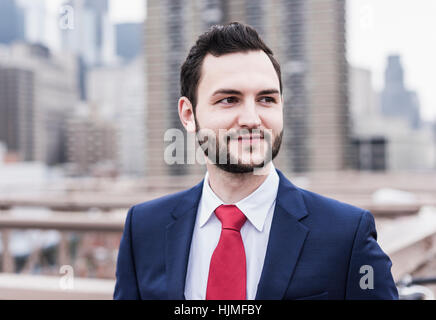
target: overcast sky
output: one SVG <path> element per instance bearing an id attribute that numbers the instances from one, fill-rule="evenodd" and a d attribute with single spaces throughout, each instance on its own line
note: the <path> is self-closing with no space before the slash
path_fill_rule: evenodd
<path id="1" fill-rule="evenodd" d="M 373 73 L 373 84 L 376 89 L 381 89 L 383 84 L 387 57 L 390 54 L 400 54 L 405 73 L 405 83 L 408 88 L 417 91 L 420 99 L 423 116 L 428 119 L 435 119 L 436 115 L 436 21 L 436 0 L 348 0 L 348 22 L 347 26 L 348 34 L 348 59 L 352 65 L 370 69 Z"/>
<path id="2" fill-rule="evenodd" d="M 143 21 L 145 14 L 145 0 L 111 0 L 110 5 L 110 12 L 111 18 L 115 21 L 119 22 L 134 21 Z"/>

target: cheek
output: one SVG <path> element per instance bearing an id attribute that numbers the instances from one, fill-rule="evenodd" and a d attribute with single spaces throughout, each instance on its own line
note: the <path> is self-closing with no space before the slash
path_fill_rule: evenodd
<path id="1" fill-rule="evenodd" d="M 201 128 L 207 128 L 215 130 L 222 129 L 229 129 L 232 125 L 236 117 L 230 112 L 225 112 L 229 110 L 210 110 L 208 111 L 204 111 L 197 113 L 197 122 Z"/>
<path id="2" fill-rule="evenodd" d="M 274 110 L 274 112 L 266 112 L 261 115 L 260 115 L 262 122 L 262 123 L 265 128 L 273 130 L 273 133 L 276 134 L 280 133 L 283 128 L 283 115 L 281 110 Z"/>

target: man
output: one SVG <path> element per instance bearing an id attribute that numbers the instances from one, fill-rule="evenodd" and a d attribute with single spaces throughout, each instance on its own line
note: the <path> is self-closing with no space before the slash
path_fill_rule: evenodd
<path id="1" fill-rule="evenodd" d="M 180 119 L 188 132 L 196 133 L 205 155 L 207 171 L 205 179 L 191 189 L 133 206 L 128 212 L 118 258 L 114 299 L 397 299 L 397 291 L 390 272 L 391 262 L 377 244 L 373 217 L 369 212 L 313 193 L 294 186 L 271 162 L 279 151 L 283 130 L 283 103 L 280 67 L 270 50 L 251 27 L 236 23 L 223 26 L 215 26 L 201 36 L 191 50 L 181 69 L 181 96 L 178 105 Z"/>

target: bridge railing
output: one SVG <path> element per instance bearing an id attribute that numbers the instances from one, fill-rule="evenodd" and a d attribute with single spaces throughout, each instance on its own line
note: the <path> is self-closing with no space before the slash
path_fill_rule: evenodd
<path id="1" fill-rule="evenodd" d="M 2 248 L 0 282 L 0 299 L 111 299 L 114 287 L 115 255 L 106 264 L 105 279 L 83 277 L 77 269 L 71 266 L 72 275 L 61 274 L 58 267 L 74 265 L 70 256 L 69 235 L 76 233 L 96 238 L 97 234 L 106 239 L 112 237 L 111 246 L 117 250 L 124 224 L 126 209 L 124 213 L 112 214 L 108 213 L 96 214 L 85 214 L 76 212 L 66 213 L 57 213 L 46 217 L 18 216 L 4 212 L 0 213 L 0 227 Z M 18 230 L 36 230 L 55 230 L 59 232 L 60 236 L 57 246 L 57 266 L 51 274 L 34 275 L 31 271 L 36 265 L 41 248 L 34 248 L 27 258 L 23 269 L 17 274 L 16 260 L 11 249 L 11 233 Z M 67 276 L 72 276 L 73 286 L 61 286 Z M 76 252 L 86 252 L 86 248 L 78 248 Z M 107 276 L 108 272 L 111 276 Z"/>

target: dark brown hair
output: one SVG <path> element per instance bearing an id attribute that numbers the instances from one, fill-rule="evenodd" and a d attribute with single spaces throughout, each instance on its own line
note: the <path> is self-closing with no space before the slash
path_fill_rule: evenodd
<path id="1" fill-rule="evenodd" d="M 197 89 L 201 74 L 202 63 L 206 55 L 209 53 L 217 57 L 225 54 L 261 50 L 265 52 L 271 61 L 279 79 L 280 87 L 280 93 L 282 93 L 282 85 L 280 65 L 274 57 L 272 51 L 262 40 L 255 29 L 250 26 L 235 22 L 224 25 L 217 25 L 213 26 L 206 32 L 199 37 L 195 44 L 191 49 L 186 59 L 181 68 L 180 79 L 181 91 L 181 95 L 187 97 L 193 105 L 194 113 L 197 102 Z"/>

